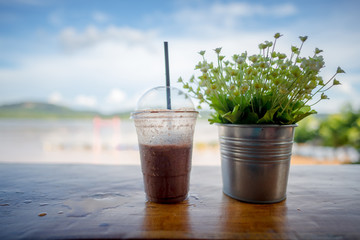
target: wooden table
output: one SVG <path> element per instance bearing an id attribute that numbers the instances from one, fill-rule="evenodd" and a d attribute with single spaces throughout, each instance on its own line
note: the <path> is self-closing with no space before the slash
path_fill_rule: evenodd
<path id="1" fill-rule="evenodd" d="M 140 166 L 71 165 L 46 165 L 0 164 L 0 239 L 45 239 L 142 238 L 163 238 L 236 239 L 360 239 L 360 165 L 332 166 L 291 166 L 287 199 L 278 204 L 248 204 L 231 199 L 222 193 L 221 173 L 219 167 L 193 167 L 189 199 L 179 204 L 165 205 L 152 203 L 145 200 Z"/>

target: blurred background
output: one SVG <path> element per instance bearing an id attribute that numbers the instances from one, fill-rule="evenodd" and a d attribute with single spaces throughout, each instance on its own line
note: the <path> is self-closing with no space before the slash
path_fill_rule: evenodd
<path id="1" fill-rule="evenodd" d="M 310 36 L 303 47 L 302 56 L 312 55 L 315 47 L 322 48 L 326 66 L 322 72 L 324 79 L 329 79 L 340 65 L 347 73 L 338 77 L 342 85 L 331 89 L 328 93 L 330 100 L 323 101 L 314 108 L 319 114 L 302 121 L 296 129 L 293 164 L 339 164 L 359 162 L 360 156 L 360 65 L 358 59 L 360 55 L 359 1 L 306 0 L 298 1 L 170 0 L 130 0 L 114 1 L 79 0 L 75 1 L 55 0 L 0 0 L 0 162 L 126 164 L 139 164 L 136 131 L 128 115 L 134 108 L 139 97 L 148 89 L 165 83 L 163 41 L 169 41 L 170 74 L 172 86 L 182 87 L 176 83 L 178 78 L 189 79 L 194 72 L 194 67 L 200 58 L 197 52 L 205 49 L 210 57 L 213 49 L 221 46 L 226 57 L 247 50 L 249 54 L 258 53 L 258 43 L 272 39 L 276 32 L 283 34 L 276 47 L 280 51 L 289 53 L 291 45 L 299 45 L 298 36 Z M 193 164 L 220 165 L 220 160 L 216 126 L 209 125 L 206 119 L 208 114 L 206 106 L 197 123 L 195 134 Z"/>

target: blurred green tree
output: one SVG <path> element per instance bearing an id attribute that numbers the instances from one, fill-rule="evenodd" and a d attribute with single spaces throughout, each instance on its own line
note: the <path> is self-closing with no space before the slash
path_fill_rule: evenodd
<path id="1" fill-rule="evenodd" d="M 339 114 L 334 114 L 330 116 L 320 123 L 319 131 L 319 135 L 322 145 L 334 147 L 346 146 L 350 146 L 356 148 L 354 149 L 360 150 L 360 109 L 356 111 L 351 105 L 346 105 Z"/>
<path id="2" fill-rule="evenodd" d="M 294 140 L 297 143 L 304 143 L 308 142 L 313 141 L 318 138 L 319 132 L 320 121 L 317 117 L 311 116 L 310 116 L 298 122 L 298 126 L 295 131 Z"/>

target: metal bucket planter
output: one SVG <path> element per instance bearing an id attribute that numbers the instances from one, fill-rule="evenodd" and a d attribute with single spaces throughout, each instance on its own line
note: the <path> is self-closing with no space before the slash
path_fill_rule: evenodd
<path id="1" fill-rule="evenodd" d="M 227 195 L 231 197 L 242 201 L 254 203 L 273 203 L 283 201 L 286 197 L 286 192 L 294 134 L 294 128 L 298 125 L 247 125 L 225 124 L 218 124 L 220 141 L 223 187 L 223 192 Z"/>

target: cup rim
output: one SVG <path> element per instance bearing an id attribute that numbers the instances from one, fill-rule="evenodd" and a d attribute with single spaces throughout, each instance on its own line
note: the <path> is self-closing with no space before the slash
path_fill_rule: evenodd
<path id="1" fill-rule="evenodd" d="M 166 117 L 168 118 L 173 116 L 174 117 L 178 117 L 178 115 L 183 114 L 186 116 L 181 116 L 184 118 L 189 118 L 189 116 L 187 116 L 185 115 L 191 114 L 193 115 L 196 114 L 196 117 L 199 113 L 199 112 L 195 110 L 172 110 L 164 109 L 159 110 L 155 109 L 151 109 L 149 110 L 143 110 L 139 111 L 131 112 L 130 117 L 131 119 L 140 118 L 146 115 L 146 118 L 159 118 Z M 194 118 L 195 117 L 190 117 L 192 118 Z"/>

